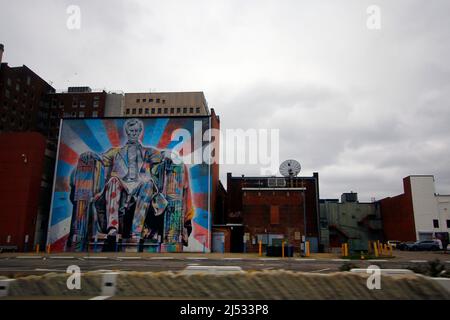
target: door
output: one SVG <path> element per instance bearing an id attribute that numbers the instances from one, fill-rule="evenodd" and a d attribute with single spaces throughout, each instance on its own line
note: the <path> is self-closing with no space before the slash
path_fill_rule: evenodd
<path id="1" fill-rule="evenodd" d="M 212 252 L 216 252 L 223 253 L 224 251 L 225 234 L 222 232 L 213 232 L 212 235 Z"/>

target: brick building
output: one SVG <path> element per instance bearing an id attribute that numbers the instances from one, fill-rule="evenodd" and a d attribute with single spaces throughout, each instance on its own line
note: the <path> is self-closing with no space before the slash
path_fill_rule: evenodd
<path id="1" fill-rule="evenodd" d="M 47 136 L 47 124 L 48 112 L 45 103 L 45 98 L 47 93 L 54 92 L 54 88 L 25 65 L 18 67 L 11 67 L 6 63 L 2 63 L 0 58 L 0 132 L 34 131 L 38 131 Z M 3 51 L 3 45 L 0 44 L 0 57 L 2 57 Z"/>
<path id="2" fill-rule="evenodd" d="M 306 240 L 310 241 L 312 253 L 319 251 L 319 190 L 318 173 L 314 173 L 312 177 L 277 178 L 273 177 L 234 177 L 228 172 L 227 177 L 227 213 L 224 224 L 214 226 L 228 229 L 230 236 L 230 252 L 258 252 L 258 242 L 262 241 L 264 246 L 272 246 L 283 240 L 299 249 L 302 237 L 306 235 Z"/>
<path id="3" fill-rule="evenodd" d="M 403 179 L 403 184 L 404 192 L 397 196 L 385 198 L 380 201 L 381 211 L 383 223 L 384 235 L 386 240 L 412 241 L 421 240 L 429 240 L 436 236 L 436 233 L 448 233 L 450 230 L 450 196 L 436 194 L 434 176 L 430 175 L 411 175 Z"/>
<path id="4" fill-rule="evenodd" d="M 46 96 L 46 101 L 45 103 L 49 111 L 48 114 L 48 127 L 49 129 L 48 138 L 55 141 L 58 139 L 60 120 L 62 118 L 90 118 L 104 117 L 107 94 L 105 90 L 92 92 L 92 89 L 88 87 L 69 87 L 67 91 L 58 93 L 51 93 Z"/>
<path id="5" fill-rule="evenodd" d="M 48 217 L 51 194 L 55 153 L 47 149 L 45 136 L 36 132 L 16 132 L 0 134 L 0 173 L 1 178 L 0 189 L 0 201 L 2 205 L 0 217 L 0 246 L 11 246 L 19 250 L 32 250 L 35 244 L 39 244 L 44 249 L 48 222 Z"/>

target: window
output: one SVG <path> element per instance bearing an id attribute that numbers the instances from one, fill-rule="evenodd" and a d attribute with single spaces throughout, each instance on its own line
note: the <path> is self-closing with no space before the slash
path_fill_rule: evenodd
<path id="1" fill-rule="evenodd" d="M 143 111 L 143 109 L 141 108 L 138 109 L 138 114 L 140 114 L 141 115 Z"/>
<path id="2" fill-rule="evenodd" d="M 149 102 L 153 102 L 153 99 L 151 98 L 150 97 Z"/>
<path id="3" fill-rule="evenodd" d="M 136 99 L 136 103 L 139 103 L 140 101 L 140 99 Z"/>
<path id="4" fill-rule="evenodd" d="M 450 220 L 446 220 L 447 228 L 450 228 Z"/>
<path id="5" fill-rule="evenodd" d="M 136 114 L 136 109 L 132 109 L 132 114 Z"/>
<path id="6" fill-rule="evenodd" d="M 94 100 L 93 102 L 93 106 L 94 108 L 98 108 L 99 106 L 99 101 L 98 100 Z"/>
<path id="7" fill-rule="evenodd" d="M 72 105 L 75 109 L 78 105 L 78 100 L 74 98 L 72 104 Z"/>
<path id="8" fill-rule="evenodd" d="M 31 77 L 29 76 L 27 76 L 27 82 L 26 80 L 28 87 L 30 85 L 31 81 Z"/>
<path id="9" fill-rule="evenodd" d="M 160 103 L 160 99 L 158 99 L 160 98 L 156 99 L 156 103 Z"/>
<path id="10" fill-rule="evenodd" d="M 149 108 L 145 108 L 145 114 L 149 114 Z"/>
<path id="11" fill-rule="evenodd" d="M 181 108 L 177 108 L 177 112 L 178 114 L 181 113 Z"/>
<path id="12" fill-rule="evenodd" d="M 433 219 L 433 227 L 435 228 L 439 228 L 439 221 L 437 219 Z"/>
<path id="13" fill-rule="evenodd" d="M 184 107 L 183 109 L 183 113 L 187 113 L 187 107 Z"/>
<path id="14" fill-rule="evenodd" d="M 200 112 L 200 107 L 196 107 L 196 113 L 199 114 Z"/>
<path id="15" fill-rule="evenodd" d="M 130 109 L 128 108 L 127 107 L 126 112 L 127 115 L 130 114 Z"/>
<path id="16" fill-rule="evenodd" d="M 146 101 L 145 97 L 143 100 L 142 98 L 142 102 L 146 102 Z"/>
<path id="17" fill-rule="evenodd" d="M 164 113 L 167 114 L 168 112 L 168 108 L 164 108 Z"/>
<path id="18" fill-rule="evenodd" d="M 158 108 L 158 114 L 161 114 L 162 109 L 160 108 Z"/>
<path id="19" fill-rule="evenodd" d="M 84 111 L 80 111 L 79 114 L 79 118 L 84 118 Z"/>
<path id="20" fill-rule="evenodd" d="M 194 112 L 194 108 L 191 107 L 189 110 L 190 113 L 192 114 Z"/>
<path id="21" fill-rule="evenodd" d="M 98 111 L 93 111 L 92 113 L 92 117 L 98 117 Z"/>
<path id="22" fill-rule="evenodd" d="M 16 86 L 16 91 L 20 91 L 20 84 L 17 83 Z"/>
<path id="23" fill-rule="evenodd" d="M 64 107 L 64 101 L 60 101 L 59 105 L 61 109 L 62 108 Z"/>
<path id="24" fill-rule="evenodd" d="M 151 114 L 155 114 L 155 108 L 151 108 Z"/>
<path id="25" fill-rule="evenodd" d="M 271 205 L 270 208 L 270 224 L 279 224 L 279 207 L 275 205 Z"/>
<path id="26" fill-rule="evenodd" d="M 8 86 L 11 86 L 11 79 L 9 78 L 8 77 L 7 82 Z"/>
<path id="27" fill-rule="evenodd" d="M 81 100 L 83 101 L 80 101 L 80 108 L 84 108 L 86 106 L 85 101 Z"/>
<path id="28" fill-rule="evenodd" d="M 170 113 L 173 114 L 174 112 L 174 108 L 170 108 Z"/>
<path id="29" fill-rule="evenodd" d="M 163 98 L 162 103 L 165 104 L 165 100 Z"/>

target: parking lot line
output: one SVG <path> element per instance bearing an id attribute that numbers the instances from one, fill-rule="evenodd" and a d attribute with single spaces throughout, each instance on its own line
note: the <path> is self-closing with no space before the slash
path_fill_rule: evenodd
<path id="1" fill-rule="evenodd" d="M 42 259 L 42 256 L 17 256 L 16 259 Z"/>
<path id="2" fill-rule="evenodd" d="M 244 258 L 238 258 L 228 257 L 230 258 L 225 257 L 225 258 L 222 259 L 225 260 L 241 260 Z"/>
<path id="3" fill-rule="evenodd" d="M 293 260 L 298 261 L 315 261 L 318 259 L 310 258 L 296 258 Z"/>
<path id="4" fill-rule="evenodd" d="M 415 263 L 424 263 L 428 261 L 426 260 L 410 260 L 410 262 Z"/>
<path id="5" fill-rule="evenodd" d="M 210 258 L 205 257 L 188 257 L 185 259 L 190 260 L 206 260 Z"/>
<path id="6" fill-rule="evenodd" d="M 53 259 L 74 259 L 74 257 L 72 256 L 51 256 L 48 258 Z"/>
<path id="7" fill-rule="evenodd" d="M 165 260 L 174 259 L 174 257 L 150 257 L 151 260 Z"/>
<path id="8" fill-rule="evenodd" d="M 99 259 L 108 259 L 108 257 L 104 256 L 86 256 L 82 258 L 87 259 L 94 259 L 92 260 Z"/>
<path id="9" fill-rule="evenodd" d="M 352 261 L 349 259 L 331 259 L 333 260 L 329 260 L 332 261 L 338 262 L 345 261 Z"/>
<path id="10" fill-rule="evenodd" d="M 121 256 L 117 257 L 118 259 L 129 260 L 135 260 L 142 259 L 142 257 L 138 256 L 126 256 L 120 257 Z"/>

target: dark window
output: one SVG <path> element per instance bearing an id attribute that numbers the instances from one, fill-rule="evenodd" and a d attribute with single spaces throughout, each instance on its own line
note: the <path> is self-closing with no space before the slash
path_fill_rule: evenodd
<path id="1" fill-rule="evenodd" d="M 194 112 L 194 108 L 191 107 L 189 110 L 190 113 L 192 114 Z"/>
<path id="2" fill-rule="evenodd" d="M 168 108 L 164 108 L 164 113 L 167 114 L 168 112 Z"/>
<path id="3" fill-rule="evenodd" d="M 150 100 L 149 98 L 149 102 L 153 102 L 153 101 L 152 97 Z"/>
<path id="4" fill-rule="evenodd" d="M 142 99 L 142 102 L 146 102 L 146 99 Z"/>
<path id="5" fill-rule="evenodd" d="M 160 108 L 158 108 L 158 114 L 161 114 L 162 109 Z"/>
<path id="6" fill-rule="evenodd" d="M 145 114 L 149 114 L 149 108 L 145 108 Z"/>
<path id="7" fill-rule="evenodd" d="M 141 114 L 142 114 L 143 110 L 142 108 L 139 108 L 138 113 Z"/>
<path id="8" fill-rule="evenodd" d="M 196 112 L 197 114 L 200 113 L 200 107 L 196 107 Z"/>
<path id="9" fill-rule="evenodd" d="M 132 109 L 132 114 L 136 114 L 136 109 Z"/>
<path id="10" fill-rule="evenodd" d="M 433 219 L 433 227 L 435 228 L 439 228 L 439 221 L 437 219 Z"/>
<path id="11" fill-rule="evenodd" d="M 130 114 L 130 109 L 126 109 L 126 114 Z"/>
<path id="12" fill-rule="evenodd" d="M 158 99 L 160 98 L 156 99 L 156 103 L 160 103 L 160 99 Z"/>
<path id="13" fill-rule="evenodd" d="M 151 114 L 155 114 L 155 108 L 152 108 L 151 110 Z"/>
<path id="14" fill-rule="evenodd" d="M 136 103 L 139 103 L 140 101 L 140 99 L 136 99 Z"/>
<path id="15" fill-rule="evenodd" d="M 183 113 L 187 113 L 187 107 L 184 107 L 183 109 Z"/>
<path id="16" fill-rule="evenodd" d="M 174 108 L 170 108 L 170 113 L 173 114 L 174 112 Z"/>
<path id="17" fill-rule="evenodd" d="M 165 100 L 163 98 L 162 103 L 165 104 Z"/>
<path id="18" fill-rule="evenodd" d="M 447 228 L 450 228 L 450 220 L 446 220 Z"/>
<path id="19" fill-rule="evenodd" d="M 177 108 L 177 113 L 181 113 L 181 108 Z"/>

